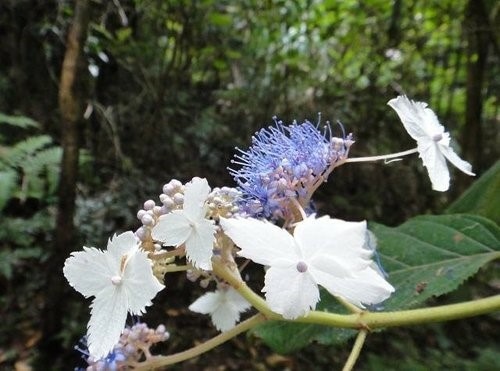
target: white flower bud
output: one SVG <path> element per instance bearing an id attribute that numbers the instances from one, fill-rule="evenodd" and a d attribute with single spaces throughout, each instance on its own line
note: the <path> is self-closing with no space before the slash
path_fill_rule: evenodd
<path id="1" fill-rule="evenodd" d="M 179 205 L 183 203 L 184 199 L 184 195 L 180 193 L 177 193 L 173 195 L 173 200 L 176 205 Z"/>
<path id="2" fill-rule="evenodd" d="M 153 224 L 154 219 L 151 215 L 147 213 L 141 219 L 142 224 L 146 225 L 150 225 Z"/>
<path id="3" fill-rule="evenodd" d="M 141 209 L 141 211 L 140 209 L 137 213 L 137 217 L 140 221 L 141 220 L 143 216 L 147 213 L 146 210 Z"/>
<path id="4" fill-rule="evenodd" d="M 155 205 L 155 201 L 154 201 L 150 199 L 150 200 L 145 201 L 144 204 L 144 209 L 146 210 L 150 210 L 154 208 L 156 204 Z"/>
<path id="5" fill-rule="evenodd" d="M 169 209 L 171 209 L 175 206 L 175 202 L 174 201 L 171 197 L 167 196 L 162 202 L 165 207 Z"/>

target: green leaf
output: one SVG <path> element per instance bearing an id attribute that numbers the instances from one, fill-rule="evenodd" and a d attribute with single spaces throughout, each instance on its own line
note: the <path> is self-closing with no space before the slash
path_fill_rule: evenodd
<path id="1" fill-rule="evenodd" d="M 32 136 L 28 138 L 17 143 L 6 151 L 0 161 L 9 166 L 13 168 L 22 167 L 26 159 L 34 154 L 52 143 L 52 139 L 47 135 L 38 135 L 36 136 Z"/>
<path id="2" fill-rule="evenodd" d="M 416 217 L 397 227 L 392 228 L 377 224 L 371 224 L 371 230 L 377 235 L 380 256 L 384 266 L 389 273 L 389 280 L 397 291 L 385 302 L 375 309 L 397 310 L 421 305 L 426 299 L 453 291 L 465 280 L 473 275 L 483 266 L 492 260 L 500 258 L 500 229 L 488 219 L 473 215 L 459 214 L 457 215 L 425 216 Z M 253 332 L 277 353 L 291 353 L 315 341 L 325 344 L 335 344 L 343 342 L 354 335 L 357 331 L 313 325 L 283 322 L 272 322 L 261 325 Z M 345 313 L 345 309 L 330 295 L 322 289 L 322 299 L 317 309 L 337 313 Z"/>
<path id="3" fill-rule="evenodd" d="M 17 175 L 15 171 L 9 169 L 5 169 L 7 170 L 0 171 L 0 212 L 9 200 L 13 195 L 17 184 Z"/>
<path id="4" fill-rule="evenodd" d="M 42 249 L 38 247 L 34 247 L 32 248 L 25 248 L 13 250 L 7 249 L 0 251 L 0 276 L 4 276 L 8 280 L 12 278 L 14 269 L 16 265 L 20 265 L 23 260 L 33 259 L 37 259 L 41 257 L 43 253 Z"/>
<path id="5" fill-rule="evenodd" d="M 457 200 L 445 210 L 449 213 L 474 213 L 489 218 L 499 224 L 500 222 L 500 195 L 498 191 L 500 190 L 500 159 L 485 173 Z"/>
<path id="6" fill-rule="evenodd" d="M 6 115 L 2 113 L 0 113 L 0 124 L 7 124 L 13 126 L 15 126 L 21 128 L 27 128 L 31 127 L 38 128 L 39 126 L 37 122 L 32 119 L 28 117 L 22 116 L 14 116 Z"/>
<path id="7" fill-rule="evenodd" d="M 252 332 L 259 337 L 270 347 L 276 352 L 283 354 L 287 354 L 307 346 L 310 342 L 315 341 L 324 344 L 342 343 L 356 334 L 356 330 L 327 327 L 320 325 L 295 323 L 291 322 L 275 321 L 271 321 L 263 324 L 254 329 Z M 346 309 L 332 296 L 325 290 L 321 289 L 321 301 L 318 305 L 317 310 L 322 310 L 337 313 L 347 313 Z"/>
<path id="8" fill-rule="evenodd" d="M 231 25 L 233 21 L 233 17 L 231 15 L 222 13 L 213 13 L 209 15 L 210 24 L 211 23 L 217 26 L 227 26 Z"/>
<path id="9" fill-rule="evenodd" d="M 371 225 L 372 230 L 378 238 L 378 248 L 385 268 L 390 272 L 388 280 L 395 286 L 396 292 L 383 304 L 386 310 L 393 310 L 418 306 L 432 296 L 438 296 L 455 290 L 460 284 L 473 275 L 483 266 L 493 260 L 500 258 L 500 230 L 497 225 L 488 219 L 476 215 L 456 214 L 457 215 L 421 216 L 412 219 L 396 228 L 391 228 L 376 224 Z"/>
<path id="10" fill-rule="evenodd" d="M 132 29 L 129 27 L 124 27 L 126 28 L 122 28 L 116 31 L 116 37 L 119 42 L 124 42 L 128 40 L 131 37 L 132 33 Z"/>

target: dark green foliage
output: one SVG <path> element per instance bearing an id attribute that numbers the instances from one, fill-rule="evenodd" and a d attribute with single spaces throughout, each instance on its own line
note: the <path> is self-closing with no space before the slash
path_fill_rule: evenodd
<path id="1" fill-rule="evenodd" d="M 4 323 L 0 332 L 0 343 L 4 343 L 19 335 L 20 323 L 29 328 L 40 321 L 38 317 L 43 298 L 40 294 L 45 281 L 45 274 L 41 268 L 43 263 L 50 255 L 50 251 L 47 247 L 54 225 L 54 211 L 55 193 L 59 176 L 59 166 L 61 159 L 61 148 L 53 145 L 51 136 L 24 131 L 19 134 L 20 129 L 28 130 L 38 128 L 38 124 L 29 118 L 1 115 L 0 120 L 2 134 L 9 133 L 0 137 L 0 281 L 1 285 L 0 306 L 8 315 L 4 318 Z"/>
<path id="2" fill-rule="evenodd" d="M 497 223 L 500 223 L 500 198 L 499 194 L 500 186 L 500 161 L 498 161 L 485 173 L 457 200 L 446 209 L 446 212 L 451 213 L 474 213 L 489 218 Z"/>
<path id="3" fill-rule="evenodd" d="M 384 266 L 390 274 L 389 281 L 395 286 L 396 291 L 384 304 L 384 309 L 391 310 L 413 307 L 421 304 L 431 297 L 442 295 L 454 290 L 483 266 L 492 261 L 500 258 L 500 230 L 497 225 L 489 220 L 478 216 L 463 214 L 456 215 L 428 216 L 416 217 L 396 228 L 390 228 L 380 225 L 371 225 L 372 230 L 378 238 L 379 249 Z"/>
<path id="4" fill-rule="evenodd" d="M 23 202 L 30 198 L 41 200 L 54 194 L 58 179 L 59 167 L 61 159 L 61 149 L 52 145 L 51 136 L 36 134 L 11 143 L 6 136 L 0 137 L 0 182 L 2 191 L 0 193 L 0 212 L 10 199 L 16 198 Z M 24 117 L 15 117 L 4 115 L 0 116 L 0 124 L 4 132 L 8 132 L 7 125 L 23 129 L 33 127 L 38 128 L 38 124 L 31 119 Z"/>

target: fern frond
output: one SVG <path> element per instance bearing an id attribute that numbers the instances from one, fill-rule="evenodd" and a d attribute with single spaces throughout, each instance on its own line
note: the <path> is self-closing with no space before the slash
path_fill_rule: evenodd
<path id="1" fill-rule="evenodd" d="M 38 198 L 43 196 L 43 194 L 53 194 L 57 186 L 59 177 L 60 165 L 62 154 L 62 149 L 59 147 L 51 147 L 42 150 L 27 158 L 25 163 L 23 164 L 22 169 L 24 176 L 23 183 L 25 184 L 26 196 Z"/>
<path id="2" fill-rule="evenodd" d="M 51 137 L 47 135 L 40 135 L 36 136 L 33 136 L 26 139 L 17 143 L 9 148 L 4 147 L 6 150 L 0 160 L 6 165 L 10 167 L 15 168 L 22 167 L 25 160 L 30 157 L 35 153 L 43 149 L 51 143 L 52 141 Z"/>
<path id="3" fill-rule="evenodd" d="M 16 172 L 9 169 L 3 170 L 5 171 L 0 171 L 0 211 L 2 210 L 8 201 L 14 194 L 16 187 L 17 187 L 18 177 Z"/>
<path id="4" fill-rule="evenodd" d="M 39 124 L 37 122 L 30 118 L 25 116 L 16 116 L 6 115 L 2 113 L 0 113 L 0 125 L 5 124 L 21 128 L 39 128 Z"/>

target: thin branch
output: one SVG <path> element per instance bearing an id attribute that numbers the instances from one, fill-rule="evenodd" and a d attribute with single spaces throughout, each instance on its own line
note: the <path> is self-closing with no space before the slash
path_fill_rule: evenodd
<path id="1" fill-rule="evenodd" d="M 351 371 L 353 368 L 356 362 L 359 357 L 360 353 L 366 339 L 368 332 L 367 330 L 361 330 L 358 334 L 350 354 L 342 370 L 343 371 Z"/>
<path id="2" fill-rule="evenodd" d="M 135 367 L 134 370 L 150 370 L 181 362 L 202 354 L 214 348 L 261 323 L 267 320 L 262 314 L 257 314 L 242 322 L 230 330 L 224 332 L 201 344 L 187 350 L 167 356 L 154 356 Z"/>

